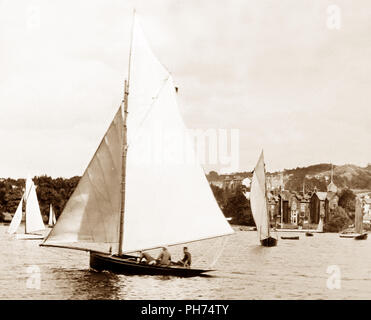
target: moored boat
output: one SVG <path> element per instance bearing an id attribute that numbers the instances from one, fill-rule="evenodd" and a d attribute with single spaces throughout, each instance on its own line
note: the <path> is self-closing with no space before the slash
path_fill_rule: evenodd
<path id="1" fill-rule="evenodd" d="M 340 233 L 339 236 L 341 238 L 354 238 L 360 234 L 353 232 L 348 232 L 346 233 Z"/>
<path id="2" fill-rule="evenodd" d="M 281 239 L 286 240 L 298 240 L 301 238 L 298 236 L 281 236 Z"/>
<path id="3" fill-rule="evenodd" d="M 367 233 L 363 233 L 363 234 L 358 235 L 353 238 L 356 240 L 366 240 L 368 235 Z"/>

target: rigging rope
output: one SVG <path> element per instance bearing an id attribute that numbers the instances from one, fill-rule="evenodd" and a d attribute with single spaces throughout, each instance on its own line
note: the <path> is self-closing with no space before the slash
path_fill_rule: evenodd
<path id="1" fill-rule="evenodd" d="M 219 252 L 217 252 L 216 256 L 215 256 L 213 261 L 210 263 L 209 267 L 210 269 L 213 268 L 216 263 L 220 257 L 223 252 L 225 247 L 228 240 L 228 237 L 223 237 L 222 242 L 222 246 L 221 244 Z"/>
<path id="2" fill-rule="evenodd" d="M 169 78 L 168 76 L 159 89 L 157 93 L 152 99 L 153 99 L 151 103 L 147 108 L 143 117 L 139 123 L 138 127 L 136 128 L 136 132 L 133 133 L 135 134 L 132 134 L 130 139 L 127 144 L 127 147 L 129 147 L 132 141 L 134 141 L 140 132 L 139 130 L 143 125 L 143 124 L 148 117 L 150 115 L 154 108 L 153 107 L 155 103 L 156 103 L 158 99 L 160 94 L 165 86 L 170 77 Z"/>

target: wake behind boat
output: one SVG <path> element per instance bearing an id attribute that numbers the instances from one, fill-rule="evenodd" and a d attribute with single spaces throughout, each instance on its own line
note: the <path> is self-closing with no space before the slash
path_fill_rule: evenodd
<path id="1" fill-rule="evenodd" d="M 106 270 L 127 274 L 158 274 L 182 276 L 195 276 L 211 270 L 187 268 L 171 265 L 166 267 L 138 264 L 129 253 L 203 240 L 232 234 L 233 230 L 226 220 L 215 199 L 203 170 L 197 162 L 192 140 L 184 124 L 177 106 L 175 87 L 170 73 L 160 64 L 151 51 L 136 17 L 134 17 L 130 50 L 128 79 L 125 83 L 124 99 L 92 159 L 54 227 L 42 245 L 61 247 L 90 251 L 90 267 L 99 270 Z M 167 141 L 157 141 L 163 136 Z"/>

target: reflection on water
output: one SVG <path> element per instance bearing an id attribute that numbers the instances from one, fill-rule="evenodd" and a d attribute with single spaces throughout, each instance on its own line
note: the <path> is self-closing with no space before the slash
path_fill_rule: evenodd
<path id="1" fill-rule="evenodd" d="M 125 282 L 121 282 L 118 276 L 109 272 L 98 272 L 87 270 L 75 270 L 57 269 L 53 271 L 60 279 L 71 287 L 71 299 L 119 299 L 120 287 L 125 287 Z"/>
<path id="2" fill-rule="evenodd" d="M 300 232 L 300 241 L 279 240 L 277 247 L 269 248 L 260 246 L 255 232 L 238 231 L 226 240 L 218 239 L 189 244 L 195 267 L 209 267 L 216 256 L 221 255 L 213 268 L 217 270 L 211 273 L 209 277 L 181 278 L 162 276 L 130 276 L 118 275 L 108 272 L 89 271 L 89 254 L 81 251 L 53 248 L 39 247 L 40 240 L 15 240 L 6 233 L 6 226 L 0 225 L 0 246 L 2 262 L 0 266 L 0 299 L 7 299 L 371 299 L 371 240 L 361 241 L 339 238 L 337 234 L 317 234 L 309 238 Z M 329 289 L 327 284 L 330 276 L 327 272 L 329 266 L 336 266 L 341 272 L 341 289 Z M 169 248 L 175 261 L 182 257 L 182 246 Z M 39 288 L 29 287 L 30 277 L 40 277 Z M 153 249 L 152 253 L 155 257 L 159 251 Z"/>

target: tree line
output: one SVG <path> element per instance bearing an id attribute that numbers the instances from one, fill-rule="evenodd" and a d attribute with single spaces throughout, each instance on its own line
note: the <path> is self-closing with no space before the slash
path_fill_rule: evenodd
<path id="1" fill-rule="evenodd" d="M 47 219 L 49 214 L 49 207 L 51 203 L 57 219 L 63 210 L 66 203 L 72 194 L 81 177 L 77 176 L 70 178 L 56 178 L 54 179 L 46 175 L 41 176 L 37 176 L 32 179 L 36 187 L 36 191 L 41 212 L 44 219 Z M 8 178 L 0 180 L 0 214 L 1 212 L 0 219 L 2 219 L 4 213 L 14 214 L 25 190 L 25 179 L 16 179 Z"/>
<path id="2" fill-rule="evenodd" d="M 244 192 L 248 190 L 244 186 L 240 186 L 233 195 L 227 196 L 222 189 L 215 185 L 211 185 L 214 196 L 218 203 L 224 215 L 232 218 L 231 223 L 233 224 L 251 226 L 256 226 L 252 214 L 250 204 L 250 200 L 245 197 Z M 325 232 L 339 232 L 354 223 L 355 215 L 355 202 L 356 196 L 352 190 L 348 189 L 343 189 L 338 192 L 339 199 L 337 208 L 330 212 L 329 221 L 325 222 L 324 229 Z"/>

